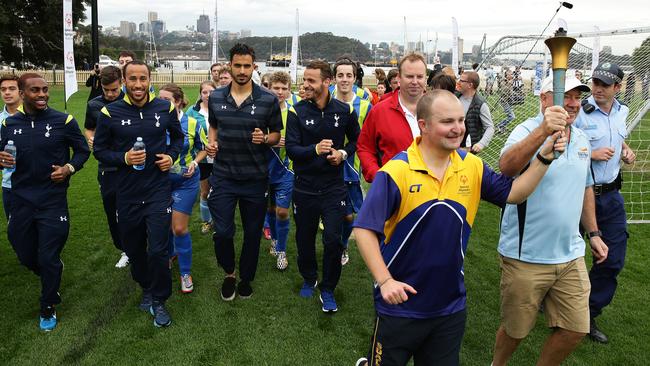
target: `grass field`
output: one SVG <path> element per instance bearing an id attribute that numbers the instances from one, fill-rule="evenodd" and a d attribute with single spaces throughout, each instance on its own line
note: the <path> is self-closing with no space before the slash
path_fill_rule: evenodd
<path id="1" fill-rule="evenodd" d="M 255 292 L 251 299 L 224 303 L 218 295 L 223 273 L 217 266 L 210 237 L 199 234 L 198 213 L 192 219 L 191 230 L 194 243 L 193 275 L 195 282 L 195 293 L 181 295 L 177 268 L 174 269 L 174 293 L 167 303 L 174 322 L 168 329 L 157 329 L 152 324 L 152 318 L 137 309 L 141 294 L 127 270 L 113 267 L 119 256 L 110 241 L 96 180 L 97 162 L 91 157 L 84 169 L 74 176 L 68 193 L 71 219 L 70 237 L 63 253 L 65 265 L 61 290 L 63 302 L 58 308 L 59 326 L 50 334 L 39 331 L 37 321 L 40 284 L 36 277 L 19 264 L 6 239 L 6 224 L 2 215 L 0 227 L 0 307 L 0 364 L 15 365 L 153 365 L 213 364 L 218 365 L 351 365 L 367 351 L 373 323 L 371 279 L 352 241 L 351 263 L 344 267 L 340 284 L 335 293 L 340 311 L 334 315 L 323 314 L 317 299 L 305 300 L 296 295 L 301 283 L 295 260 L 296 253 L 292 229 L 288 246 L 290 265 L 285 273 L 275 270 L 275 260 L 267 254 L 268 242 L 263 240 L 257 277 L 253 285 Z M 610 337 L 610 345 L 601 345 L 585 340 L 567 361 L 566 365 L 647 365 L 650 361 L 649 301 L 650 253 L 646 239 L 650 231 L 647 225 L 631 225 L 626 267 L 619 278 L 619 289 L 613 302 L 599 319 L 599 325 Z M 495 332 L 499 323 L 499 270 L 496 246 L 498 239 L 498 209 L 484 202 L 475 222 L 465 265 L 468 294 L 468 320 L 461 356 L 463 365 L 490 365 Z M 512 358 L 512 365 L 533 365 L 548 331 L 540 315 L 537 326 Z M 84 89 L 71 98 L 68 108 L 82 123 L 87 93 Z M 50 106 L 63 110 L 61 87 L 53 87 Z"/>

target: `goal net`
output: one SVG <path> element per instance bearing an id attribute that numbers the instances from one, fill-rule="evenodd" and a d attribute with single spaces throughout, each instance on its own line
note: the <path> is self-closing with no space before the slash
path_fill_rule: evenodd
<path id="1" fill-rule="evenodd" d="M 610 62 L 618 64 L 626 73 L 617 99 L 631 109 L 626 122 L 628 129 L 627 143 L 637 154 L 636 163 L 622 166 L 623 180 L 623 192 L 629 223 L 650 223 L 650 29 L 624 30 L 573 35 L 577 40 L 570 53 L 568 73 L 574 73 L 589 85 L 593 67 L 593 49 L 599 49 L 598 62 Z M 480 153 L 481 158 L 494 169 L 498 171 L 498 158 L 505 141 L 513 128 L 526 119 L 536 115 L 540 112 L 539 99 L 534 90 L 539 90 L 544 76 L 551 72 L 550 67 L 551 55 L 542 39 L 535 36 L 504 36 L 487 50 L 480 70 L 481 80 L 480 92 L 486 99 L 490 108 L 496 131 L 490 145 Z"/>

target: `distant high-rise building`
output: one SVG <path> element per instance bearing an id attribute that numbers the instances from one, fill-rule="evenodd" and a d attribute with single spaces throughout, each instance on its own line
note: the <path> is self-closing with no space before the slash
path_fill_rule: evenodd
<path id="1" fill-rule="evenodd" d="M 136 28 L 136 27 L 135 23 L 126 21 L 120 21 L 120 26 L 119 33 L 121 37 L 129 38 L 133 36 L 135 32 Z"/>
<path id="2" fill-rule="evenodd" d="M 141 22 L 139 25 L 139 29 L 138 27 L 139 32 L 148 33 L 150 32 L 150 23 L 148 22 Z"/>
<path id="3" fill-rule="evenodd" d="M 251 37 L 252 35 L 252 31 L 249 29 L 242 29 L 240 35 L 241 38 Z"/>
<path id="4" fill-rule="evenodd" d="M 158 20 L 158 16 L 157 12 L 149 11 L 148 14 L 148 20 L 150 23 Z"/>
<path id="5" fill-rule="evenodd" d="M 157 37 L 161 37 L 166 31 L 165 26 L 165 22 L 160 20 L 156 20 L 151 22 L 151 26 L 153 34 Z"/>
<path id="6" fill-rule="evenodd" d="M 197 21 L 197 26 L 196 28 L 199 33 L 209 34 L 210 32 L 210 20 L 208 15 L 200 15 Z"/>
<path id="7" fill-rule="evenodd" d="M 458 60 L 462 65 L 463 59 L 464 45 L 464 41 L 463 39 L 459 37 L 458 40 Z"/>

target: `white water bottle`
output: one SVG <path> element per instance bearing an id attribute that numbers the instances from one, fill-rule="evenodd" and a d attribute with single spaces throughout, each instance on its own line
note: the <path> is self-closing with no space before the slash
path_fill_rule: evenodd
<path id="1" fill-rule="evenodd" d="M 12 155 L 15 161 L 17 153 L 17 150 L 13 140 L 8 140 L 6 145 L 4 151 Z M 5 168 L 5 172 L 10 173 L 14 172 L 15 170 L 15 162 L 14 165 L 10 168 Z"/>

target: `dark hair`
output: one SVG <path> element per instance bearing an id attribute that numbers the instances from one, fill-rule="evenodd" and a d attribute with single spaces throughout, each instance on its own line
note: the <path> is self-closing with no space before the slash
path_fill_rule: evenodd
<path id="1" fill-rule="evenodd" d="M 0 86 L 3 82 L 8 81 L 16 81 L 18 84 L 19 79 L 16 75 L 12 74 L 2 74 L 4 75 L 0 76 Z"/>
<path id="2" fill-rule="evenodd" d="M 42 75 L 36 73 L 30 72 L 29 72 L 22 75 L 18 78 L 18 86 L 19 90 L 24 91 L 27 80 L 39 78 L 44 79 Z"/>
<path id="3" fill-rule="evenodd" d="M 337 70 L 338 67 L 341 66 L 348 65 L 352 67 L 352 71 L 355 78 L 357 77 L 357 64 L 350 58 L 345 56 L 338 58 L 332 69 L 333 71 L 334 76 L 336 76 Z"/>
<path id="4" fill-rule="evenodd" d="M 122 78 L 122 74 L 120 68 L 113 66 L 109 65 L 104 67 L 100 72 L 100 81 L 101 85 L 108 85 L 120 80 Z"/>
<path id="5" fill-rule="evenodd" d="M 396 69 L 390 69 L 386 79 L 389 83 L 398 75 L 399 71 Z"/>
<path id="6" fill-rule="evenodd" d="M 212 69 L 216 66 L 220 66 L 221 68 L 222 64 L 218 62 L 213 63 L 210 67 L 209 70 L 212 71 Z"/>
<path id="7" fill-rule="evenodd" d="M 134 52 L 126 50 L 124 50 L 120 52 L 118 58 L 127 57 L 131 57 L 134 62 L 136 60 L 136 56 Z"/>
<path id="8" fill-rule="evenodd" d="M 245 44 L 240 43 L 236 43 L 230 50 L 229 52 L 230 58 L 231 63 L 235 55 L 250 55 L 254 63 L 255 59 L 255 52 L 253 48 Z"/>
<path id="9" fill-rule="evenodd" d="M 137 60 L 132 61 L 124 65 L 123 70 L 123 78 L 127 79 L 126 78 L 127 74 L 127 67 L 135 65 L 141 65 L 146 66 L 148 73 L 149 77 L 151 74 L 151 70 L 149 66 L 145 63 L 141 61 Z"/>
<path id="10" fill-rule="evenodd" d="M 454 78 L 448 75 L 441 73 L 439 73 L 433 77 L 431 81 L 431 85 L 432 89 L 437 90 L 437 89 L 448 90 L 454 94 L 456 85 Z"/>
<path id="11" fill-rule="evenodd" d="M 476 70 L 479 66 L 479 63 L 473 63 L 472 65 L 472 69 Z"/>
<path id="12" fill-rule="evenodd" d="M 187 105 L 188 103 L 186 99 L 185 98 L 183 90 L 177 85 L 173 83 L 169 83 L 167 84 L 166 84 L 160 88 L 161 92 L 163 90 L 167 91 L 171 93 L 175 101 L 179 102 L 180 108 L 180 109 L 184 109 Z"/>
<path id="13" fill-rule="evenodd" d="M 314 60 L 316 61 L 311 61 L 306 67 L 306 69 L 320 70 L 320 73 L 321 79 L 333 79 L 332 70 L 327 62 L 320 60 Z"/>

